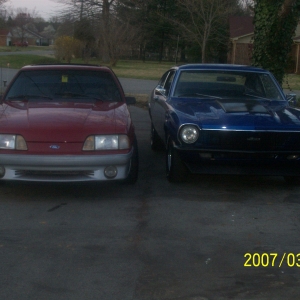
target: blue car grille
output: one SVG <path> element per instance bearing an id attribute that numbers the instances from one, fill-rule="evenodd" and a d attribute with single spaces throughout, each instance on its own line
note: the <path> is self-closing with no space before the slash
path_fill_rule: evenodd
<path id="1" fill-rule="evenodd" d="M 293 151 L 297 150 L 300 151 L 300 133 L 296 132 L 262 132 L 240 131 L 225 131 L 203 130 L 198 140 L 195 145 L 196 148 L 201 148 L 217 150 L 248 151 Z"/>

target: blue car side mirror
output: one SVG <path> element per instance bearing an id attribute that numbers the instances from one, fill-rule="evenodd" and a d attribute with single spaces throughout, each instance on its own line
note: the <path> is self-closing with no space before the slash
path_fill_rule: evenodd
<path id="1" fill-rule="evenodd" d="M 296 95 L 297 94 L 291 93 L 286 95 L 286 99 L 288 102 L 290 106 L 295 107 L 297 102 Z"/>

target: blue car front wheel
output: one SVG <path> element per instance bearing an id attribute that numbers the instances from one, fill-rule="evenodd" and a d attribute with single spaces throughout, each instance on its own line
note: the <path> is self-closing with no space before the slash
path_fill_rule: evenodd
<path id="1" fill-rule="evenodd" d="M 151 122 L 151 128 L 150 141 L 151 149 L 154 151 L 158 151 L 163 149 L 163 144 L 161 140 L 158 135 L 157 131 L 155 129 L 153 124 Z"/>

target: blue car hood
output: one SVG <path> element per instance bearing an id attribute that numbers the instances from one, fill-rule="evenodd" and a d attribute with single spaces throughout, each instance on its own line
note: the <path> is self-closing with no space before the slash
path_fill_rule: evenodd
<path id="1" fill-rule="evenodd" d="M 185 98 L 171 98 L 169 104 L 173 107 L 174 111 L 179 119 L 179 123 L 197 123 L 203 129 L 253 130 L 300 130 L 300 110 L 289 107 L 286 101 L 279 101 L 244 99 L 207 99 Z"/>

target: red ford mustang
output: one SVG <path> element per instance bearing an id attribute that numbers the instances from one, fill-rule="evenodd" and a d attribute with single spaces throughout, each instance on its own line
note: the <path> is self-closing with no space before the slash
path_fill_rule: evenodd
<path id="1" fill-rule="evenodd" d="M 87 65 L 40 65 L 22 67 L 7 89 L 0 103 L 0 179 L 5 180 L 53 181 L 62 182 L 106 180 L 124 180 L 132 184 L 137 180 L 138 172 L 138 151 L 134 128 L 127 106 L 135 102 L 134 98 L 126 97 L 117 78 L 109 68 Z"/>

